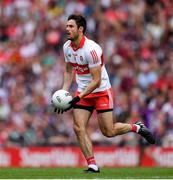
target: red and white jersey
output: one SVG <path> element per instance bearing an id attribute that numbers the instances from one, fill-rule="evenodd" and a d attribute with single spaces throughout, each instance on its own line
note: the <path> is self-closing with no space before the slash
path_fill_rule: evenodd
<path id="1" fill-rule="evenodd" d="M 82 38 L 78 48 L 76 50 L 73 46 L 70 40 L 69 40 L 64 44 L 63 48 L 65 59 L 65 61 L 71 63 L 76 72 L 76 81 L 78 85 L 78 91 L 80 92 L 84 90 L 92 80 L 92 77 L 90 72 L 90 68 L 92 68 L 101 65 L 101 82 L 100 86 L 93 91 L 93 93 L 103 91 L 110 88 L 111 87 L 108 75 L 103 62 L 103 55 L 101 47 L 95 42 L 83 36 L 83 38 Z"/>

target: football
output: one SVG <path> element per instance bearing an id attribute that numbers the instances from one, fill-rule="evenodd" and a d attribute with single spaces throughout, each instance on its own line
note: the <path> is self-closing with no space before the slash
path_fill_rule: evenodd
<path id="1" fill-rule="evenodd" d="M 71 95 L 68 91 L 61 89 L 62 90 L 58 90 L 53 93 L 52 98 L 52 102 L 56 108 L 61 109 L 59 110 L 64 110 L 70 107 L 69 101 L 70 102 L 72 100 L 72 96 Z"/>

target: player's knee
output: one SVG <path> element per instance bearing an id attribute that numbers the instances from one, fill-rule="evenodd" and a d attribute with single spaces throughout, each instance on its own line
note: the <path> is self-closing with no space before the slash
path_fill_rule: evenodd
<path id="1" fill-rule="evenodd" d="M 103 130 L 102 133 L 105 137 L 111 138 L 111 137 L 115 136 L 113 132 L 111 131 Z"/>
<path id="2" fill-rule="evenodd" d="M 85 132 L 85 129 L 84 128 L 77 125 L 74 125 L 73 127 L 74 131 L 77 135 Z"/>

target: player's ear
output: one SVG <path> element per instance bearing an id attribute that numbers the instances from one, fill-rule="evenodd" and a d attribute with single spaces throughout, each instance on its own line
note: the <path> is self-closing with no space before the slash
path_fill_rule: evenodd
<path id="1" fill-rule="evenodd" d="M 84 29 L 83 26 L 80 26 L 79 29 L 80 32 L 83 32 Z"/>

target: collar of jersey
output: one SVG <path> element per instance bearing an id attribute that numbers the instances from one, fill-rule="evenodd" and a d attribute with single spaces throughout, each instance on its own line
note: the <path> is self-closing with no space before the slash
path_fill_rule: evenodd
<path id="1" fill-rule="evenodd" d="M 74 51 L 76 51 L 81 48 L 83 47 L 85 40 L 85 36 L 83 36 L 80 42 L 78 47 L 76 49 L 71 41 L 70 45 Z"/>

